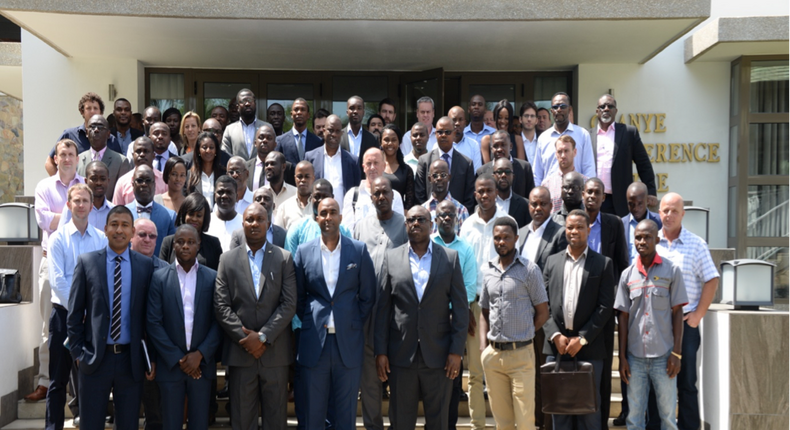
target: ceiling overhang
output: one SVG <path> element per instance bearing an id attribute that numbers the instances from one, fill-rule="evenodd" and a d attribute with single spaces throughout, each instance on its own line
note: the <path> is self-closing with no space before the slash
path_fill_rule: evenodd
<path id="1" fill-rule="evenodd" d="M 754 17 L 723 17 L 712 20 L 697 31 L 692 35 L 685 39 L 685 62 L 702 61 L 710 62 L 721 61 L 731 61 L 743 55 L 759 55 L 788 54 L 790 28 L 788 24 L 788 16 L 756 16 Z"/>

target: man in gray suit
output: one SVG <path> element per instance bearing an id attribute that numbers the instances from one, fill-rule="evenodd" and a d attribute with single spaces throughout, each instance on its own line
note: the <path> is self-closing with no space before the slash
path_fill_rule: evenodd
<path id="1" fill-rule="evenodd" d="M 392 430 L 415 429 L 419 399 L 423 401 L 427 428 L 444 429 L 448 427 L 449 404 L 453 380 L 460 372 L 461 357 L 464 352 L 468 322 L 468 304 L 458 253 L 451 249 L 433 245 L 430 236 L 432 225 L 429 210 L 416 205 L 407 213 L 406 224 L 409 242 L 386 253 L 379 277 L 382 288 L 376 316 L 374 349 L 379 377 L 382 381 L 390 381 L 391 392 L 389 413 Z"/>
<path id="2" fill-rule="evenodd" d="M 253 202 L 261 204 L 267 212 L 268 219 L 271 220 L 275 207 L 274 194 L 270 187 L 262 187 L 253 192 Z M 270 221 L 267 233 L 267 242 L 275 245 L 279 247 L 284 247 L 285 238 L 287 232 L 283 228 L 273 224 Z M 244 228 L 236 230 L 232 233 L 230 245 L 231 250 L 244 244 L 246 240 L 245 237 Z"/>
<path id="3" fill-rule="evenodd" d="M 110 130 L 107 120 L 101 115 L 94 115 L 89 119 L 87 133 L 90 144 L 90 149 L 79 154 L 79 160 L 77 168 L 77 173 L 85 178 L 87 167 L 89 163 L 95 160 L 100 160 L 106 165 L 109 173 L 107 186 L 105 194 L 108 200 L 112 200 L 116 182 L 122 176 L 131 170 L 132 166 L 128 159 L 115 151 L 107 149 L 107 143 L 110 136 Z"/>
<path id="4" fill-rule="evenodd" d="M 222 139 L 222 150 L 233 156 L 234 155 L 240 156 L 247 160 L 255 158 L 257 154 L 254 143 L 256 130 L 267 123 L 256 118 L 256 101 L 255 96 L 251 90 L 245 88 L 239 91 L 236 98 L 238 102 L 239 108 L 240 120 L 227 126 Z"/>
<path id="5" fill-rule="evenodd" d="M 262 412 L 264 429 L 285 429 L 287 425 L 287 393 L 288 367 L 293 359 L 291 352 L 292 344 L 291 320 L 295 313 L 297 292 L 293 261 L 290 253 L 266 241 L 269 220 L 266 209 L 258 203 L 253 203 L 244 211 L 243 222 L 246 244 L 221 254 L 217 276 L 214 302 L 217 321 L 225 332 L 222 362 L 230 368 L 229 387 L 231 423 L 234 430 L 257 430 L 259 406 Z"/>

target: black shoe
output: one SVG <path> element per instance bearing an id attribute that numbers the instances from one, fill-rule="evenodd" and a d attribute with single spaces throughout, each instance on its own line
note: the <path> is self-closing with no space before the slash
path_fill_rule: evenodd
<path id="1" fill-rule="evenodd" d="M 73 418 L 73 426 L 75 427 L 79 427 L 80 425 L 80 420 L 79 416 L 77 416 Z"/>
<path id="2" fill-rule="evenodd" d="M 621 413 L 620 415 L 613 420 L 613 425 L 616 426 L 625 426 L 626 424 L 626 417 Z"/>
<path id="3" fill-rule="evenodd" d="M 227 399 L 229 396 L 229 391 L 227 387 L 217 391 L 217 393 L 216 397 L 219 399 Z"/>
<path id="4" fill-rule="evenodd" d="M 462 401 L 468 401 L 468 395 L 466 392 L 462 391 L 461 392 L 459 396 L 459 400 Z"/>

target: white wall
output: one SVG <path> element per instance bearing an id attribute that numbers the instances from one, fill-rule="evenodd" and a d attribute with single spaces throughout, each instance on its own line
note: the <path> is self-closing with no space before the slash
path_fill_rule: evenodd
<path id="1" fill-rule="evenodd" d="M 143 67 L 136 59 L 120 58 L 67 58 L 27 31 L 22 30 L 22 49 L 25 141 L 25 195 L 33 195 L 37 183 L 47 175 L 44 169 L 45 158 L 64 129 L 82 124 L 83 120 L 78 110 L 78 103 L 81 96 L 90 91 L 100 94 L 105 103 L 105 115 L 110 115 L 112 108 L 108 93 L 109 85 L 114 83 L 119 97 L 127 98 L 137 112 L 142 104 L 144 82 Z"/>

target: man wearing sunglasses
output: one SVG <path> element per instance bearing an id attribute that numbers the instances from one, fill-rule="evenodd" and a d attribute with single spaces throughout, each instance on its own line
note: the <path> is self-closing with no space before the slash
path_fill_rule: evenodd
<path id="1" fill-rule="evenodd" d="M 553 96 L 551 109 L 555 121 L 552 127 L 541 134 L 538 140 L 538 147 L 534 166 L 535 184 L 541 184 L 546 177 L 557 170 L 558 166 L 555 156 L 554 142 L 563 135 L 570 135 L 576 143 L 577 152 L 574 161 L 577 171 L 588 178 L 596 176 L 595 159 L 590 140 L 590 136 L 587 130 L 572 123 L 573 108 L 570 104 L 570 97 L 565 93 L 559 92 Z"/>
<path id="2" fill-rule="evenodd" d="M 134 201 L 126 205 L 132 213 L 135 220 L 139 218 L 150 219 L 156 226 L 159 233 L 156 242 L 155 250 L 153 255 L 159 255 L 162 242 L 164 237 L 175 233 L 175 223 L 176 213 L 160 204 L 153 201 L 154 193 L 154 170 L 146 164 L 135 168 L 133 179 L 133 185 Z"/>

